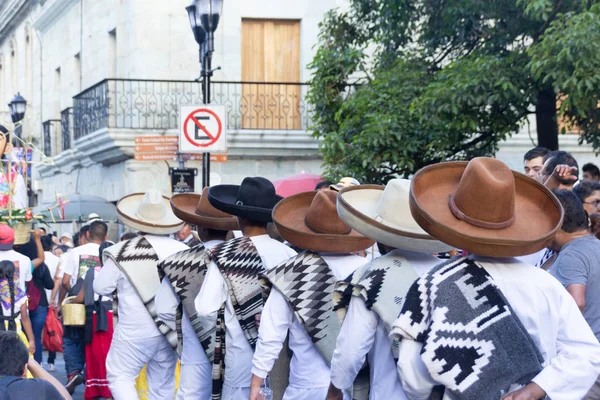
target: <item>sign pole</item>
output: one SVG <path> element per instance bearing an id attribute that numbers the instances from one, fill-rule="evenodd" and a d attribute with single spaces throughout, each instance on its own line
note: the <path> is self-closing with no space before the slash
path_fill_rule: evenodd
<path id="1" fill-rule="evenodd" d="M 203 69 L 203 101 L 205 105 L 210 104 L 210 84 L 212 72 L 211 67 L 212 52 L 210 46 L 206 46 L 206 53 L 203 61 L 205 65 Z M 202 174 L 203 188 L 209 186 L 210 186 L 210 153 L 202 153 Z M 210 41 L 213 34 L 212 32 L 208 32 L 209 37 L 207 41 Z"/>

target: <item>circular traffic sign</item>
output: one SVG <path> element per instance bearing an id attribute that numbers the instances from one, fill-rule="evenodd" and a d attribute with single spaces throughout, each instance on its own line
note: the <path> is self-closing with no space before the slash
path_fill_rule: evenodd
<path id="1" fill-rule="evenodd" d="M 223 125 L 221 120 L 215 112 L 209 109 L 203 108 L 199 108 L 190 113 L 186 118 L 183 125 L 184 135 L 188 143 L 196 147 L 201 147 L 205 148 L 215 144 L 221 136 L 223 129 Z M 190 133 L 190 128 L 194 130 Z"/>

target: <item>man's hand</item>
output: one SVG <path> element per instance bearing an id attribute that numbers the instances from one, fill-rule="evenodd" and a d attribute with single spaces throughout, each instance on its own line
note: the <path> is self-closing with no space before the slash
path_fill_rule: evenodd
<path id="1" fill-rule="evenodd" d="M 326 400 L 343 400 L 343 392 L 332 384 L 330 384 L 327 395 Z"/>
<path id="2" fill-rule="evenodd" d="M 257 387 L 251 387 L 250 390 L 249 400 L 260 400 L 259 397 L 260 387 L 256 388 Z"/>
<path id="3" fill-rule="evenodd" d="M 32 340 L 29 344 L 29 352 L 30 354 L 34 354 L 36 350 L 35 342 L 33 341 Z"/>
<path id="4" fill-rule="evenodd" d="M 566 180 L 574 182 L 578 179 L 577 173 L 578 169 L 574 167 L 566 165 L 557 165 L 551 176 L 560 180 Z"/>
<path id="5" fill-rule="evenodd" d="M 543 399 L 546 395 L 545 391 L 539 386 L 535 383 L 532 382 L 527 385 L 521 389 L 517 391 L 511 393 L 503 398 L 503 400 L 536 400 Z"/>

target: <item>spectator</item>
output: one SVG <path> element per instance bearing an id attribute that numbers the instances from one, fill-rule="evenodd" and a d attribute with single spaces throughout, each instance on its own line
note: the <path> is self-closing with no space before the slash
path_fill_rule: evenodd
<path id="1" fill-rule="evenodd" d="M 600 338 L 600 270 L 598 266 L 600 262 L 600 241 L 588 231 L 588 218 L 581 203 L 575 194 L 565 190 L 553 191 L 560 201 L 565 211 L 564 221 L 552 244 L 553 250 L 559 252 L 557 259 L 549 272 L 556 277 L 571 295 L 597 338 Z M 595 383 L 585 399 L 600 399 L 600 378 Z"/>
<path id="2" fill-rule="evenodd" d="M 587 181 L 600 182 L 600 170 L 595 164 L 591 163 L 587 163 L 582 167 L 583 173 L 583 180 Z"/>
<path id="3" fill-rule="evenodd" d="M 535 147 L 527 152 L 524 156 L 524 171 L 527 176 L 538 181 L 541 181 L 540 172 L 542 171 L 544 164 L 544 158 L 550 151 L 543 147 Z"/>
<path id="4" fill-rule="evenodd" d="M 69 247 L 74 247 L 74 239 L 72 234 L 68 232 L 66 232 L 62 234 L 60 238 L 60 243 Z"/>
<path id="5" fill-rule="evenodd" d="M 7 332 L 0 332 L 0 365 L 0 395 L 4 394 L 1 399 L 15 399 L 19 398 L 25 400 L 33 399 L 40 400 L 71 400 L 71 396 L 65 391 L 57 380 L 41 368 L 39 364 L 29 356 L 27 349 L 15 332 L 5 331 Z M 28 370 L 35 379 L 26 379 Z"/>
<path id="6" fill-rule="evenodd" d="M 343 177 L 337 184 L 331 185 L 330 184 L 330 189 L 335 191 L 338 192 L 344 188 L 352 186 L 356 186 L 360 185 L 360 182 L 356 179 L 352 177 Z"/>
<path id="7" fill-rule="evenodd" d="M 319 191 L 320 190 L 326 190 L 334 183 L 328 180 L 323 180 L 316 185 L 315 190 Z"/>
<path id="8" fill-rule="evenodd" d="M 78 241 L 77 246 L 82 246 L 88 243 L 89 241 L 89 237 L 90 225 L 85 225 L 80 228 Z"/>
<path id="9" fill-rule="evenodd" d="M 585 210 L 590 217 L 594 213 L 600 213 L 600 183 L 592 181 L 584 180 L 577 185 L 573 188 L 573 192 L 582 202 Z"/>
<path id="10" fill-rule="evenodd" d="M 0 261 L 7 260 L 13 262 L 15 269 L 16 279 L 18 276 L 18 285 L 20 289 L 25 290 L 27 282 L 31 281 L 33 272 L 34 269 L 43 263 L 44 259 L 35 259 L 35 263 L 28 257 L 14 250 L 14 230 L 6 224 L 0 224 Z"/>
<path id="11" fill-rule="evenodd" d="M 543 184 L 544 183 L 550 188 L 556 188 L 560 190 L 572 190 L 574 185 L 578 179 L 578 171 L 579 167 L 577 162 L 571 154 L 564 151 L 552 151 L 545 156 L 544 166 L 541 175 Z M 557 174 L 557 167 L 566 166 L 570 167 L 569 176 L 565 176 L 565 174 Z M 554 179 L 555 183 L 550 184 Z"/>
<path id="12" fill-rule="evenodd" d="M 190 248 L 195 246 L 201 242 L 195 236 L 192 230 L 192 225 L 189 223 L 185 223 L 178 233 L 176 233 L 176 239 L 181 242 L 185 244 Z"/>

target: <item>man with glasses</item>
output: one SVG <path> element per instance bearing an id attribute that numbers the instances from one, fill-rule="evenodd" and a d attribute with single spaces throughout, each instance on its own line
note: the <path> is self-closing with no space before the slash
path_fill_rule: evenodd
<path id="1" fill-rule="evenodd" d="M 581 181 L 578 185 L 573 188 L 573 191 L 582 202 L 584 209 L 590 217 L 594 213 L 600 214 L 600 183 L 591 181 Z"/>

